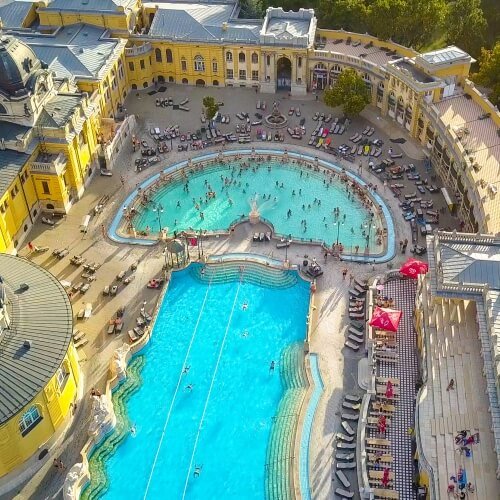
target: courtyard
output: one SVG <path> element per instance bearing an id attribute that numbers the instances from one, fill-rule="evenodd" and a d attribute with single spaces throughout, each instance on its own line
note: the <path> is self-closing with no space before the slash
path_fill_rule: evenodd
<path id="1" fill-rule="evenodd" d="M 160 155 L 160 162 L 136 172 L 136 160 L 140 158 L 140 151 L 133 152 L 131 141 L 126 142 L 116 159 L 112 177 L 96 175 L 83 197 L 65 218 L 50 228 L 39 221 L 33 230 L 31 240 L 38 247 L 49 246 L 48 252 L 37 254 L 26 251 L 20 253 L 47 269 L 62 282 L 79 283 L 81 269 L 70 262 L 70 256 L 79 255 L 89 263 L 97 263 L 99 267 L 85 295 L 76 293 L 72 299 L 75 325 L 84 335 L 85 341 L 79 350 L 80 361 L 85 377 L 85 390 L 66 439 L 62 440 L 57 452 L 68 468 L 79 460 L 79 453 L 88 437 L 85 430 L 89 412 L 89 392 L 91 388 L 104 389 L 110 360 L 115 349 L 128 340 L 127 335 L 141 309 L 153 310 L 159 297 L 158 291 L 146 288 L 148 281 L 161 274 L 166 259 L 163 244 L 146 246 L 116 243 L 107 237 L 110 222 L 121 209 L 127 196 L 149 177 L 170 165 L 205 153 L 198 150 L 178 151 L 179 138 L 172 140 L 172 151 Z M 321 375 L 325 387 L 315 415 L 310 446 L 311 494 L 313 498 L 331 498 L 339 483 L 334 480 L 331 449 L 335 434 L 341 431 L 342 398 L 346 393 L 359 395 L 363 392 L 359 385 L 358 362 L 365 354 L 344 348 L 344 332 L 348 323 L 350 276 L 362 281 L 400 267 L 410 253 L 403 254 L 396 243 L 396 258 L 386 263 L 358 263 L 338 260 L 329 255 L 325 263 L 323 249 L 316 245 L 291 243 L 290 248 L 276 248 L 276 241 L 260 242 L 253 241 L 253 233 L 269 231 L 267 225 L 252 226 L 245 221 L 228 235 L 206 236 L 203 243 L 205 254 L 252 253 L 283 261 L 287 258 L 292 265 L 301 264 L 306 256 L 321 263 L 324 274 L 318 281 L 315 298 L 310 351 L 318 354 Z M 291 99 L 287 93 L 257 94 L 251 89 L 229 88 L 204 88 L 169 85 L 163 93 L 147 91 L 131 92 L 123 106 L 126 113 L 136 115 L 138 125 L 134 133 L 138 139 L 153 143 L 150 130 L 178 125 L 182 134 L 194 133 L 201 128 L 202 98 L 208 94 L 224 104 L 220 109 L 222 114 L 231 117 L 230 123 L 216 124 L 223 134 L 236 133 L 236 125 L 242 123 L 235 115 L 244 112 L 254 117 L 257 101 L 266 101 L 268 115 L 275 100 L 291 128 L 300 127 L 300 118 L 304 119 L 306 132 L 301 140 L 292 138 L 283 128 L 284 142 L 256 140 L 256 129 L 266 129 L 265 125 L 252 126 L 250 143 L 227 145 L 228 150 L 275 147 L 333 162 L 372 185 L 384 200 L 393 218 L 396 240 L 425 246 L 425 239 L 418 230 L 415 234 L 403 218 L 400 202 L 385 179 L 369 170 L 369 157 L 362 155 L 352 162 L 327 154 L 324 149 L 308 146 L 308 140 L 317 123 L 311 119 L 318 112 L 341 118 L 341 110 L 326 108 L 320 96 L 309 95 L 301 99 Z M 343 135 L 331 135 L 331 148 L 350 142 L 349 137 L 370 127 L 374 128 L 373 138 L 383 141 L 381 160 L 387 157 L 390 147 L 400 165 L 412 165 L 423 180 L 434 173 L 426 171 L 424 152 L 396 125 L 378 117 L 371 107 L 350 123 Z M 64 478 L 48 461 L 29 483 L 19 490 L 19 498 L 42 498 L 60 496 Z M 452 230 L 460 228 L 460 222 L 449 213 L 444 199 L 439 192 L 425 197 L 433 200 L 433 209 L 440 214 L 439 227 Z M 116 283 L 116 277 L 137 264 L 134 280 L 127 285 L 119 284 L 116 296 L 102 296 L 103 289 Z M 120 307 L 126 307 L 124 326 L 121 334 L 108 335 L 108 322 Z M 170 97 L 177 103 L 189 98 L 189 111 L 157 106 L 157 98 Z M 402 195 L 415 192 L 415 182 L 404 176 L 397 180 Z M 93 304 L 91 316 L 83 322 L 75 317 L 89 303 Z M 79 232 L 82 218 L 92 214 L 87 233 Z M 51 253 L 56 249 L 68 249 L 67 256 L 60 259 Z M 301 109 L 301 117 L 287 114 L 292 107 Z M 191 248 L 191 260 L 198 260 L 198 249 Z M 216 146 L 209 148 L 207 152 L 218 152 Z"/>

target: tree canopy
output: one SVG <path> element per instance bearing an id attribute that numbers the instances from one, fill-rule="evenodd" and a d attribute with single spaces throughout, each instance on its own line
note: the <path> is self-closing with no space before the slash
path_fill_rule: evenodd
<path id="1" fill-rule="evenodd" d="M 345 116 L 354 116 L 359 114 L 371 100 L 369 94 L 368 90 L 362 77 L 353 69 L 345 69 L 339 76 L 333 88 L 325 91 L 324 96 L 324 100 L 327 105 L 333 107 L 342 106 Z"/>
<path id="2" fill-rule="evenodd" d="M 454 44 L 469 53 L 475 56 L 479 55 L 480 50 L 484 43 L 487 26 L 487 22 L 482 9 L 480 0 L 456 0 L 448 5 L 448 11 L 446 19 L 446 39 L 448 43 Z"/>
<path id="3" fill-rule="evenodd" d="M 218 111 L 219 107 L 214 97 L 210 96 L 205 96 L 207 97 L 204 97 L 202 102 L 205 109 L 206 113 L 208 119 L 212 119 Z"/>
<path id="4" fill-rule="evenodd" d="M 498 41 L 492 50 L 482 49 L 480 58 L 479 71 L 472 77 L 474 81 L 491 89 L 491 93 L 489 98 L 493 104 L 500 105 L 500 41 Z"/>

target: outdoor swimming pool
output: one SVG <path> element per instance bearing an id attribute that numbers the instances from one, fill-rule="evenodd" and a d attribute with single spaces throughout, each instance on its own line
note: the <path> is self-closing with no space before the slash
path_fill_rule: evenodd
<path id="1" fill-rule="evenodd" d="M 243 279 L 238 265 L 236 274 L 200 273 L 201 265 L 193 264 L 187 269 L 174 273 L 160 309 L 150 343 L 140 352 L 144 360 L 141 376 L 142 384 L 127 402 L 128 427 L 133 426 L 135 434 L 129 432 L 124 440 L 104 462 L 109 487 L 101 496 L 108 499 L 136 498 L 205 499 L 227 498 L 258 499 L 266 498 L 266 488 L 273 488 L 266 476 L 271 465 L 267 461 L 270 437 L 286 384 L 289 361 L 283 361 L 283 353 L 295 344 L 301 352 L 306 333 L 306 318 L 309 302 L 309 284 L 298 277 L 296 272 L 275 271 L 271 280 L 262 269 L 262 277 L 242 264 Z M 256 283 L 262 279 L 265 286 Z"/>
<path id="2" fill-rule="evenodd" d="M 243 216 L 248 217 L 254 199 L 261 217 L 271 222 L 277 235 L 290 235 L 295 239 L 322 241 L 329 245 L 338 242 L 342 243 L 346 253 L 356 253 L 356 246 L 361 255 L 369 242 L 370 253 L 381 253 L 383 245 L 377 243 L 376 231 L 384 226 L 375 209 L 364 206 L 359 195 L 337 176 L 331 176 L 332 170 L 316 172 L 305 163 L 300 167 L 290 159 L 283 161 L 275 159 L 249 163 L 249 158 L 244 156 L 241 160 L 225 159 L 223 163 L 216 160 L 203 170 L 192 171 L 185 179 L 179 177 L 164 184 L 151 195 L 147 204 L 138 208 L 138 213 L 131 221 L 137 232 L 145 231 L 149 234 L 158 234 L 161 228 L 168 228 L 170 234 L 182 231 L 205 230 L 209 231 L 226 230 Z"/>

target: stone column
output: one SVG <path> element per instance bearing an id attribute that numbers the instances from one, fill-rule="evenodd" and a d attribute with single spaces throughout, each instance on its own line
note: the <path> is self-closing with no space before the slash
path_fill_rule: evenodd
<path id="1" fill-rule="evenodd" d="M 264 65 L 264 74 L 260 89 L 261 93 L 275 93 L 276 91 L 275 71 L 274 64 L 274 53 L 265 52 L 263 53 Z M 268 55 L 270 58 L 270 66 L 267 65 L 267 61 Z"/>
<path id="2" fill-rule="evenodd" d="M 291 84 L 291 93 L 293 96 L 302 95 L 306 95 L 307 91 L 307 85 L 303 74 L 304 70 L 305 59 L 306 58 L 302 57 L 302 66 L 299 70 L 298 65 L 298 58 L 302 56 L 293 53 L 292 59 L 292 63 Z M 297 80 L 301 76 L 301 83 L 298 83 Z"/>

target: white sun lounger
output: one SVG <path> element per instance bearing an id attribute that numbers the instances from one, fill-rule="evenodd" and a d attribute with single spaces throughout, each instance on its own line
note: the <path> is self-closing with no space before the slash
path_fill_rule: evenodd
<path id="1" fill-rule="evenodd" d="M 91 317 L 92 313 L 92 303 L 87 303 L 85 307 L 84 314 L 84 319 L 87 319 Z"/>

